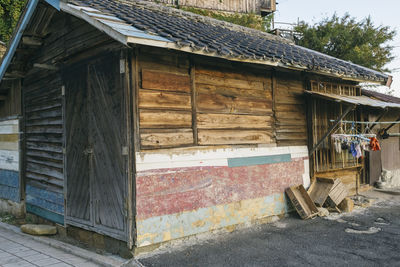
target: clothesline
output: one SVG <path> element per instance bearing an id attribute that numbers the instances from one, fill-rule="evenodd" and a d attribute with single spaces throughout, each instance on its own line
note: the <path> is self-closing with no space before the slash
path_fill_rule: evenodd
<path id="1" fill-rule="evenodd" d="M 340 123 L 355 124 L 400 124 L 400 121 L 392 121 L 376 122 L 371 122 L 355 121 L 340 121 Z M 330 122 L 335 122 L 335 120 L 330 120 Z"/>
<path id="2" fill-rule="evenodd" d="M 332 137 L 376 137 L 376 134 L 332 134 Z"/>

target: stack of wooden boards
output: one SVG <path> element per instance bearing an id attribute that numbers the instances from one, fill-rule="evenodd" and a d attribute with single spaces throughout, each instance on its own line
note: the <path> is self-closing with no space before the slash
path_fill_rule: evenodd
<path id="1" fill-rule="evenodd" d="M 317 178 L 311 186 L 307 192 L 302 185 L 294 186 L 286 189 L 286 193 L 302 219 L 307 219 L 312 218 L 318 215 L 318 211 L 317 207 L 326 207 L 334 209 L 340 212 L 339 205 L 347 196 L 349 193 L 345 185 L 337 178 Z"/>

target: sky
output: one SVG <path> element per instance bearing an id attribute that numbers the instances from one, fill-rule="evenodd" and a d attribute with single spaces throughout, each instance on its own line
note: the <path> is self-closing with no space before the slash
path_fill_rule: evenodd
<path id="1" fill-rule="evenodd" d="M 385 67 L 392 70 L 393 82 L 391 87 L 394 91 L 394 95 L 400 96 L 400 9 L 400 0 L 382 0 L 378 1 L 366 0 L 302 0 L 277 0 L 277 11 L 275 14 L 275 21 L 279 22 L 296 23 L 298 20 L 310 23 L 317 23 L 323 18 L 330 17 L 336 12 L 341 18 L 346 12 L 360 20 L 370 15 L 375 26 L 383 25 L 388 26 L 397 31 L 395 39 L 389 44 L 395 47 L 393 51 L 395 59 Z M 388 91 L 388 87 L 382 87 L 377 90 L 384 93 Z"/>

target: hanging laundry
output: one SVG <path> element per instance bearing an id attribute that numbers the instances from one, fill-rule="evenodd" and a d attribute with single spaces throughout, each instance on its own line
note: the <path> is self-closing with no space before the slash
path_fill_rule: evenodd
<path id="1" fill-rule="evenodd" d="M 341 140 L 335 139 L 334 141 L 335 149 L 336 153 L 342 153 L 342 145 L 340 141 Z"/>
<path id="2" fill-rule="evenodd" d="M 354 142 L 352 142 L 350 146 L 349 154 L 350 152 L 354 158 L 355 157 L 357 156 L 357 152 L 355 148 L 356 146 Z"/>
<path id="3" fill-rule="evenodd" d="M 377 151 L 381 150 L 381 148 L 378 140 L 374 137 L 372 137 L 370 141 L 370 147 L 372 151 Z"/>
<path id="4" fill-rule="evenodd" d="M 362 152 L 360 144 L 356 144 L 355 148 L 356 152 L 356 157 L 357 159 L 361 157 L 362 157 Z"/>

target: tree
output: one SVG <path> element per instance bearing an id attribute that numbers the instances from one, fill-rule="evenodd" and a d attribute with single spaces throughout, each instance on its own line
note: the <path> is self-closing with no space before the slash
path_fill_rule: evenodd
<path id="1" fill-rule="evenodd" d="M 9 41 L 12 35 L 14 29 L 18 21 L 20 15 L 25 5 L 26 0 L 0 0 L 0 40 L 6 43 Z"/>
<path id="2" fill-rule="evenodd" d="M 335 14 L 330 18 L 326 18 L 312 26 L 302 21 L 294 30 L 301 33 L 301 37 L 295 39 L 296 43 L 302 46 L 348 61 L 373 69 L 380 71 L 389 71 L 383 67 L 388 63 L 394 59 L 392 53 L 393 47 L 386 43 L 393 40 L 396 32 L 387 26 L 375 26 L 372 21 L 370 16 L 360 21 L 355 21 L 357 20 L 346 13 L 341 19 Z"/>

